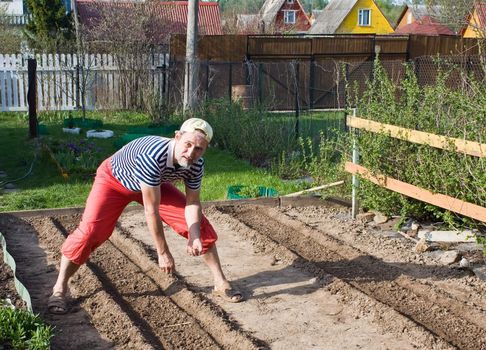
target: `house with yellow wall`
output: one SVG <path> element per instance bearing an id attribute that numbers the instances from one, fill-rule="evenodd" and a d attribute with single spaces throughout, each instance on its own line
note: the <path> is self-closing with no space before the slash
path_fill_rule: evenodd
<path id="1" fill-rule="evenodd" d="M 468 38 L 486 38 L 486 1 L 482 2 L 476 2 L 474 8 L 470 17 L 469 18 L 467 26 L 463 33 L 463 37 Z"/>
<path id="2" fill-rule="evenodd" d="M 394 32 L 394 28 L 373 0 L 331 0 L 322 12 L 318 15 L 313 24 L 308 32 L 310 34 L 389 34 Z"/>

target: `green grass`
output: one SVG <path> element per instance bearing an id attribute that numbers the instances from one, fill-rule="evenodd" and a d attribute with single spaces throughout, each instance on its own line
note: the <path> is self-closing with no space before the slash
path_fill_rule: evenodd
<path id="1" fill-rule="evenodd" d="M 39 119 L 46 127 L 47 133 L 34 140 L 28 138 L 28 118 L 22 113 L 0 113 L 0 170 L 7 172 L 7 178 L 0 178 L 0 183 L 20 179 L 12 183 L 20 190 L 17 192 L 0 194 L 0 211 L 26 210 L 46 208 L 79 207 L 84 205 L 94 177 L 84 174 L 70 174 L 69 178 L 64 178 L 53 160 L 40 145 L 44 143 L 78 141 L 85 138 L 85 129 L 80 136 L 62 133 L 62 120 L 68 115 L 61 113 L 40 114 Z M 205 201 L 225 199 L 228 186 L 235 185 L 260 185 L 274 188 L 281 194 L 301 190 L 297 185 L 285 182 L 263 170 L 251 166 L 246 162 L 236 159 L 228 153 L 210 147 L 205 155 L 206 165 L 206 173 L 204 178 L 201 199 Z M 113 130 L 116 137 L 108 139 L 89 139 L 102 149 L 101 156 L 104 158 L 116 151 L 115 141 L 125 133 L 129 128 L 146 125 L 150 122 L 144 115 L 124 112 L 115 113 L 99 113 L 93 112 L 86 117 L 96 119 L 102 119 L 104 123 L 103 128 Z"/>

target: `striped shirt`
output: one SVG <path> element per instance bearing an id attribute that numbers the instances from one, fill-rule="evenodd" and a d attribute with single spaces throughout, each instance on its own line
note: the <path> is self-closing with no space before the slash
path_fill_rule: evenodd
<path id="1" fill-rule="evenodd" d="M 185 184 L 192 190 L 196 190 L 200 189 L 204 170 L 204 160 L 202 158 L 188 167 L 180 167 L 174 164 L 173 156 L 175 141 L 176 140 L 157 136 L 146 136 L 134 140 L 127 144 L 113 155 L 111 161 L 113 176 L 120 181 L 123 186 L 130 190 L 137 192 L 141 192 L 141 183 L 153 187 L 158 186 L 165 182 L 172 182 L 176 180 L 184 180 Z"/>

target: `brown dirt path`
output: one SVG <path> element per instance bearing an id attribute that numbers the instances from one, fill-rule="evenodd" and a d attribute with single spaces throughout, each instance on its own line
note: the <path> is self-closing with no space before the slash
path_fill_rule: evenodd
<path id="1" fill-rule="evenodd" d="M 6 235 L 10 250 L 17 260 L 18 276 L 30 291 L 35 311 L 57 328 L 52 349 L 360 349 L 486 349 L 486 283 L 454 266 L 442 266 L 433 254 L 416 254 L 411 242 L 391 234 L 382 228 L 350 220 L 345 209 L 327 206 L 270 208 L 252 205 L 209 207 L 205 211 L 220 236 L 218 247 L 225 273 L 248 299 L 244 303 L 232 304 L 211 295 L 211 276 L 201 259 L 185 256 L 185 241 L 167 229 L 166 236 L 176 261 L 177 273 L 175 277 L 165 276 L 157 267 L 153 248 L 140 209 L 125 211 L 110 241 L 100 247 L 72 281 L 71 313 L 63 316 L 46 314 L 46 302 L 56 277 L 60 245 L 79 220 L 79 214 L 55 215 L 55 211 L 40 216 L 22 217 L 0 214 L 0 232 Z M 11 278 L 3 264 L 0 283 L 11 289 Z"/>

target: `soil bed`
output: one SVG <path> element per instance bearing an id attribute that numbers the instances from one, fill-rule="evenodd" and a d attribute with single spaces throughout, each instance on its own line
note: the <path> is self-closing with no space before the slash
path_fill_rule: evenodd
<path id="1" fill-rule="evenodd" d="M 185 255 L 185 241 L 166 228 L 166 237 L 176 262 L 177 272 L 174 277 L 165 276 L 157 267 L 155 253 L 140 208 L 131 208 L 123 214 L 110 241 L 100 247 L 71 281 L 70 312 L 62 317 L 47 313 L 46 304 L 56 277 L 61 244 L 79 221 L 80 211 L 51 211 L 28 215 L 0 214 L 0 231 L 5 235 L 9 251 L 17 261 L 17 276 L 30 291 L 34 312 L 56 327 L 52 349 L 293 349 L 486 349 L 486 283 L 456 263 L 446 266 L 441 264 L 438 252 L 415 253 L 413 242 L 393 232 L 389 225 L 366 224 L 350 219 L 348 209 L 323 202 L 317 207 L 274 207 L 251 205 L 212 205 L 204 211 L 219 233 L 218 247 L 224 271 L 246 298 L 246 302 L 235 304 L 229 303 L 211 294 L 211 276 L 202 260 Z M 14 294 L 12 272 L 4 263 L 0 270 L 1 298 L 9 297 L 18 308 L 23 302 Z M 460 251 L 476 266 L 484 263 L 477 245 L 469 244 Z"/>

